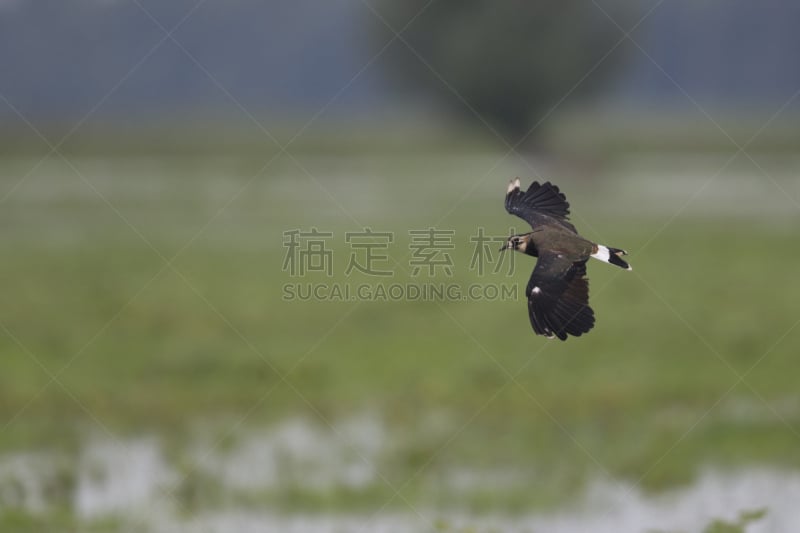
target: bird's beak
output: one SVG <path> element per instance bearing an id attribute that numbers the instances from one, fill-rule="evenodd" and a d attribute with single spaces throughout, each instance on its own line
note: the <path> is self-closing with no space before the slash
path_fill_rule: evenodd
<path id="1" fill-rule="evenodd" d="M 507 249 L 508 249 L 508 243 L 505 244 L 501 247 L 499 251 L 501 252 Z"/>

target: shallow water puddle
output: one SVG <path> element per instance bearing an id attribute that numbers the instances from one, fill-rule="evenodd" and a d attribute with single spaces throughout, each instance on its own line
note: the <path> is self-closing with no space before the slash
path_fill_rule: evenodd
<path id="1" fill-rule="evenodd" d="M 158 437 L 148 436 L 119 442 L 101 438 L 89 438 L 74 461 L 59 453 L 17 453 L 0 456 L 0 508 L 25 510 L 34 514 L 45 514 L 57 507 L 68 508 L 83 522 L 112 516 L 136 529 L 152 531 L 219 532 L 272 531 L 314 533 L 338 533 L 356 531 L 409 533 L 423 531 L 592 532 L 699 531 L 714 519 L 735 521 L 740 512 L 766 508 L 767 514 L 747 527 L 748 533 L 784 532 L 795 530 L 800 521 L 800 473 L 767 468 L 751 468 L 728 472 L 708 469 L 700 474 L 693 486 L 652 496 L 627 483 L 591 482 L 582 497 L 554 511 L 519 515 L 478 515 L 465 511 L 424 508 L 411 509 L 398 499 L 392 509 L 356 514 L 270 512 L 242 506 L 231 499 L 223 499 L 219 506 L 193 513 L 183 509 L 176 494 L 186 476 L 186 465 L 175 465 Z M 377 417 L 363 416 L 342 422 L 334 428 L 322 428 L 302 419 L 292 419 L 271 427 L 247 432 L 225 444 L 210 436 L 197 438 L 183 456 L 189 458 L 189 469 L 215 481 L 221 493 L 256 494 L 260 491 L 279 491 L 287 487 L 317 490 L 366 489 L 382 482 L 378 469 L 386 458 L 389 442 L 386 429 Z M 525 490 L 524 470 L 476 471 L 460 468 L 437 478 L 443 489 L 467 491 L 491 485 L 514 490 Z"/>

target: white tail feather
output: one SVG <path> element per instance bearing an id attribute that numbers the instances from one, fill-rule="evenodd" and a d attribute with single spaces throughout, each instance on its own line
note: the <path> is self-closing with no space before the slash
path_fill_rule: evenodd
<path id="1" fill-rule="evenodd" d="M 609 249 L 608 247 L 601 245 L 597 245 L 597 252 L 596 252 L 590 256 L 593 257 L 604 262 L 623 268 L 627 270 L 633 270 L 628 263 L 621 259 L 620 255 L 625 255 L 628 253 L 623 250 L 614 248 Z"/>
<path id="2" fill-rule="evenodd" d="M 598 245 L 598 251 L 590 256 L 594 258 L 602 261 L 608 263 L 610 258 L 610 251 L 607 247 L 602 245 Z"/>

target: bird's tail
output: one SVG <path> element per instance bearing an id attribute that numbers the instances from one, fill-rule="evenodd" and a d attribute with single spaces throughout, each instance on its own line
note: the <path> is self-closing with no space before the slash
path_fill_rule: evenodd
<path id="1" fill-rule="evenodd" d="M 620 258 L 628 253 L 624 250 L 600 245 L 596 245 L 596 251 L 590 256 L 597 259 L 614 265 L 627 270 L 632 270 L 629 264 Z"/>

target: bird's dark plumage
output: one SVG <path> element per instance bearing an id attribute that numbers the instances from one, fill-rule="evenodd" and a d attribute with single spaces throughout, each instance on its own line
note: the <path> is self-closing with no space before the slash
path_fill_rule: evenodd
<path id="1" fill-rule="evenodd" d="M 577 234 L 577 232 L 573 225 L 568 222 L 569 205 L 564 194 L 559 191 L 558 187 L 547 182 L 541 185 L 537 182 L 533 182 L 523 194 L 517 181 L 512 183 L 516 183 L 516 187 L 510 187 L 505 199 L 505 207 L 508 212 L 521 218 L 529 223 L 533 227 L 549 223 L 555 223 Z"/>
<path id="2" fill-rule="evenodd" d="M 541 253 L 526 288 L 526 294 L 531 325 L 536 333 L 550 337 L 555 336 L 565 341 L 568 335 L 578 336 L 589 331 L 594 326 L 594 312 L 588 305 L 588 281 L 586 277 L 586 261 L 575 263 L 564 259 L 551 252 Z"/>
<path id="3" fill-rule="evenodd" d="M 532 232 L 510 237 L 505 248 L 510 248 L 538 258 L 537 262 L 526 288 L 530 321 L 535 333 L 566 340 L 568 335 L 579 336 L 591 330 L 595 322 L 594 313 L 588 304 L 589 290 L 586 275 L 586 262 L 593 257 L 629 270 L 629 265 L 619 257 L 626 254 L 624 250 L 598 245 L 580 236 L 574 226 L 568 221 L 569 205 L 564 194 L 554 185 L 548 182 L 541 184 L 533 182 L 526 192 L 522 192 L 518 178 L 510 183 L 505 200 L 505 207 L 508 212 L 521 218 L 532 226 Z"/>

